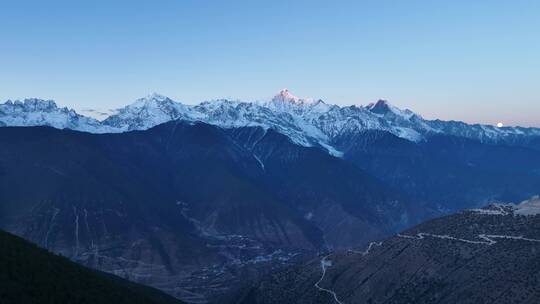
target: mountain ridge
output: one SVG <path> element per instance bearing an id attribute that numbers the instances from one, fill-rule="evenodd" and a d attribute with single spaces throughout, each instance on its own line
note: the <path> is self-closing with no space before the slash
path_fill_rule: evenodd
<path id="1" fill-rule="evenodd" d="M 0 126 L 33 126 L 46 125 L 61 129 L 65 128 L 92 133 L 118 133 L 134 130 L 145 130 L 162 123 L 173 120 L 199 121 L 225 128 L 252 126 L 271 128 L 291 138 L 295 143 L 309 147 L 313 146 L 322 148 L 335 156 L 342 156 L 342 151 L 335 143 L 336 138 L 369 130 L 380 130 L 388 132 L 412 142 L 421 142 L 434 135 L 441 134 L 465 137 L 487 143 L 499 143 L 512 144 L 524 142 L 533 137 L 540 137 L 540 128 L 510 127 L 498 127 L 489 125 L 469 124 L 457 121 L 427 120 L 410 110 L 397 108 L 384 99 L 365 106 L 341 106 L 328 104 L 321 100 L 301 98 L 294 95 L 287 89 L 283 89 L 269 101 L 255 102 L 234 101 L 225 99 L 205 101 L 195 105 L 186 105 L 156 93 L 138 99 L 133 103 L 117 110 L 102 121 L 82 115 L 68 108 L 60 108 L 51 100 L 28 99 L 0 104 Z"/>

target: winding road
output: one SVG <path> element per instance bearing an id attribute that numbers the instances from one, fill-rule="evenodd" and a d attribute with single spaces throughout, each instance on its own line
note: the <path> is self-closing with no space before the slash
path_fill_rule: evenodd
<path id="1" fill-rule="evenodd" d="M 497 243 L 496 239 L 508 239 L 525 241 L 532 242 L 536 242 L 540 243 L 540 240 L 538 239 L 527 238 L 522 236 L 496 235 L 488 234 L 479 234 L 478 238 L 482 240 L 470 240 L 459 238 L 454 237 L 447 235 L 440 235 L 428 233 L 422 233 L 422 232 L 412 236 L 408 235 L 399 234 L 396 236 L 403 238 L 412 239 L 416 239 L 420 240 L 426 237 L 430 237 L 434 238 L 451 240 L 456 241 L 472 244 L 478 244 L 491 246 Z"/>
<path id="2" fill-rule="evenodd" d="M 332 266 L 332 262 L 326 259 L 330 256 L 330 254 L 323 257 L 320 262 L 321 267 L 322 271 L 322 275 L 320 278 L 314 285 L 317 289 L 321 291 L 326 292 L 332 295 L 335 301 L 339 304 L 345 304 L 339 300 L 336 293 L 333 291 L 319 286 L 319 285 L 323 280 L 325 276 L 327 268 L 328 267 Z"/>
<path id="3" fill-rule="evenodd" d="M 321 259 L 320 264 L 322 270 L 322 274 L 320 278 L 314 285 L 318 290 L 328 293 L 333 296 L 334 299 L 336 303 L 341 304 L 345 304 L 339 300 L 337 295 L 334 291 L 321 287 L 319 284 L 323 281 L 328 267 L 332 266 L 332 261 L 327 258 L 332 254 L 328 254 Z M 348 252 L 360 254 L 363 256 L 365 256 L 369 254 L 373 247 L 382 245 L 382 242 L 371 242 L 368 246 L 366 250 L 362 251 L 350 250 Z"/>
<path id="4" fill-rule="evenodd" d="M 441 235 L 421 232 L 414 235 L 397 234 L 397 237 L 408 239 L 422 240 L 428 237 L 456 241 L 471 244 L 475 244 L 491 246 L 497 243 L 497 239 L 517 240 L 538 243 L 540 243 L 540 239 L 534 239 L 521 236 L 500 235 L 494 234 L 478 234 L 478 240 L 471 240 L 449 236 L 450 235 Z M 332 296 L 336 303 L 341 304 L 345 304 L 344 302 L 340 301 L 336 293 L 332 290 L 324 288 L 319 285 L 324 279 L 327 271 L 327 268 L 332 266 L 332 261 L 328 259 L 331 254 L 328 254 L 321 259 L 320 263 L 322 274 L 319 280 L 313 285 L 319 290 L 328 293 Z M 371 242 L 365 251 L 348 250 L 348 252 L 360 254 L 364 256 L 368 255 L 374 246 L 382 246 L 382 242 Z"/>

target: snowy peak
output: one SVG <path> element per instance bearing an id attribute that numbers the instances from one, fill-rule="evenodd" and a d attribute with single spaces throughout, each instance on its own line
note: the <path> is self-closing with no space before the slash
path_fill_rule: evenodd
<path id="1" fill-rule="evenodd" d="M 406 113 L 411 114 L 415 114 L 408 110 L 403 110 L 389 103 L 387 100 L 383 99 L 379 99 L 377 102 L 368 104 L 366 107 L 370 112 L 381 115 L 385 115 L 391 113 L 398 115 L 401 115 Z"/>
<path id="2" fill-rule="evenodd" d="M 322 102 L 323 106 L 317 108 L 325 108 L 322 100 L 315 101 L 310 98 L 301 98 L 294 95 L 287 89 L 283 89 L 277 94 L 268 102 L 261 104 L 265 107 L 277 112 L 284 112 L 297 115 L 302 115 L 307 112 L 318 104 Z"/>
<path id="3" fill-rule="evenodd" d="M 190 109 L 186 106 L 167 97 L 156 93 L 153 93 L 145 97 L 137 99 L 135 102 L 123 108 L 118 109 L 116 114 L 109 117 L 103 121 L 103 124 L 121 131 L 140 130 L 150 128 L 158 124 L 177 119 L 184 118 L 189 118 L 189 113 Z"/>
<path id="4" fill-rule="evenodd" d="M 395 119 L 400 119 L 408 121 L 415 117 L 421 119 L 419 115 L 407 109 L 401 109 L 391 104 L 385 99 L 380 99 L 375 103 L 369 103 L 366 107 L 370 112 L 375 114 L 387 117 L 389 116 Z"/>
<path id="5" fill-rule="evenodd" d="M 8 100 L 3 106 L 4 109 L 9 109 L 13 111 L 35 112 L 36 111 L 50 112 L 54 111 L 59 110 L 56 104 L 53 100 L 46 100 L 35 98 L 30 98 L 28 99 L 24 99 L 23 101 L 17 100 L 14 101 Z"/>
<path id="6" fill-rule="evenodd" d="M 286 88 L 284 88 L 273 97 L 272 101 L 277 102 L 285 102 L 298 103 L 300 99 L 300 98 L 294 95 Z"/>
<path id="7" fill-rule="evenodd" d="M 154 113 L 154 114 L 161 113 L 172 117 L 181 112 L 186 111 L 186 106 L 179 102 L 175 101 L 170 98 L 156 93 L 151 94 L 136 100 L 131 104 L 117 110 L 118 114 L 116 115 L 142 115 Z"/>
<path id="8" fill-rule="evenodd" d="M 379 114 L 385 114 L 389 112 L 391 112 L 391 107 L 387 100 L 381 99 L 375 103 L 371 103 L 366 106 L 367 109 L 374 113 Z"/>
<path id="9" fill-rule="evenodd" d="M 171 100 L 170 98 L 155 92 L 144 97 L 137 99 L 135 103 L 141 103 L 158 102 L 156 103 L 162 102 L 166 102 Z"/>
<path id="10" fill-rule="evenodd" d="M 170 98 L 156 93 L 137 99 L 131 104 L 117 110 L 102 121 L 78 114 L 69 108 L 58 108 L 53 100 L 27 99 L 23 101 L 8 101 L 0 106 L 0 126 L 34 126 L 43 125 L 96 133 L 114 133 L 135 130 L 146 130 L 159 124 L 174 120 L 200 121 L 225 128 L 255 126 L 272 129 L 287 136 L 296 143 L 306 146 L 321 146 L 335 155 L 340 154 L 334 146 L 340 139 L 353 137 L 359 133 L 369 130 L 381 130 L 414 142 L 425 140 L 434 134 L 444 134 L 475 139 L 484 142 L 504 142 L 508 140 L 517 140 L 529 136 L 540 136 L 540 129 L 530 128 L 498 128 L 482 125 L 471 125 L 461 122 L 427 120 L 407 109 L 403 110 L 382 99 L 366 106 L 340 106 L 325 103 L 321 100 L 306 99 L 295 96 L 287 89 L 283 89 L 270 100 L 265 102 L 247 102 L 224 100 L 207 101 L 196 105 L 185 105 Z"/>
<path id="11" fill-rule="evenodd" d="M 3 104 L 0 104 L 0 125 L 11 126 L 49 126 L 61 129 L 67 128 L 75 130 L 100 133 L 100 124 L 97 120 L 77 114 L 74 110 L 66 108 L 59 108 L 53 100 L 47 100 L 32 98 L 31 99 L 17 100 L 13 101 L 9 100 Z"/>
<path id="12" fill-rule="evenodd" d="M 130 108 L 134 109 L 134 108 L 138 109 L 143 108 L 149 108 L 153 107 L 157 108 L 169 105 L 172 105 L 176 103 L 171 99 L 165 96 L 161 95 L 157 93 L 153 93 L 138 99 L 136 101 L 129 105 L 124 108 L 125 109 Z"/>
<path id="13" fill-rule="evenodd" d="M 277 94 L 272 98 L 272 102 L 279 103 L 289 103 L 298 105 L 299 104 L 309 104 L 314 102 L 314 100 L 309 98 L 307 99 L 301 98 L 294 95 L 286 88 L 284 88 Z"/>

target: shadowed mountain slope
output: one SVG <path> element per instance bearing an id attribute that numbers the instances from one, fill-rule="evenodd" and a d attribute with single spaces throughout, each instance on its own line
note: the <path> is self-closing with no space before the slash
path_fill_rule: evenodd
<path id="1" fill-rule="evenodd" d="M 384 237 L 422 217 L 414 209 L 422 210 L 401 194 L 342 159 L 331 156 L 321 149 L 298 146 L 279 133 L 261 128 L 230 129 L 226 130 L 206 124 L 173 121 L 148 130 L 114 134 L 93 134 L 42 127 L 0 129 L 0 218 L 2 227 L 44 247 L 91 267 L 159 288 L 177 297 L 193 302 L 202 303 L 220 296 L 239 284 L 277 267 L 286 266 L 293 258 L 334 247 L 345 247 L 364 244 L 374 238 Z M 258 135 L 256 146 L 244 134 Z M 344 231 L 357 231 L 346 238 L 342 238 Z"/>
<path id="2" fill-rule="evenodd" d="M 364 170 L 406 193 L 418 201 L 428 202 L 431 209 L 439 210 L 445 213 L 458 211 L 464 208 L 481 206 L 493 201 L 520 201 L 538 193 L 540 186 L 540 153 L 533 148 L 483 143 L 469 139 L 451 136 L 437 135 L 417 144 L 397 137 L 387 132 L 379 131 L 369 131 L 363 133 L 344 137 L 337 140 L 335 144 L 344 152 L 344 158 L 354 163 Z"/>
<path id="3" fill-rule="evenodd" d="M 0 286 L 0 302 L 4 304 L 17 303 L 37 303 L 41 304 L 50 303 L 103 303 L 178 304 L 182 302 L 155 289 L 132 283 L 109 274 L 88 269 L 70 261 L 63 257 L 57 256 L 26 241 L 3 231 L 0 231 Z"/>

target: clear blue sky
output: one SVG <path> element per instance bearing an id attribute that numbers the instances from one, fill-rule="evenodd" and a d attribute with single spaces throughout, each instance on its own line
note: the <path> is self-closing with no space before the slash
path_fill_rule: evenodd
<path id="1" fill-rule="evenodd" d="M 116 108 L 152 92 L 158 92 L 187 103 L 222 97 L 249 100 L 268 98 L 284 86 L 299 96 L 319 98 L 338 104 L 363 104 L 384 97 L 397 106 L 409 108 L 429 118 L 457 119 L 472 122 L 516 124 L 540 127 L 540 1 L 376 1 L 159 1 L 32 1 L 19 0 L 0 2 L 0 100 L 29 97 L 52 98 L 60 104 L 78 108 Z"/>

